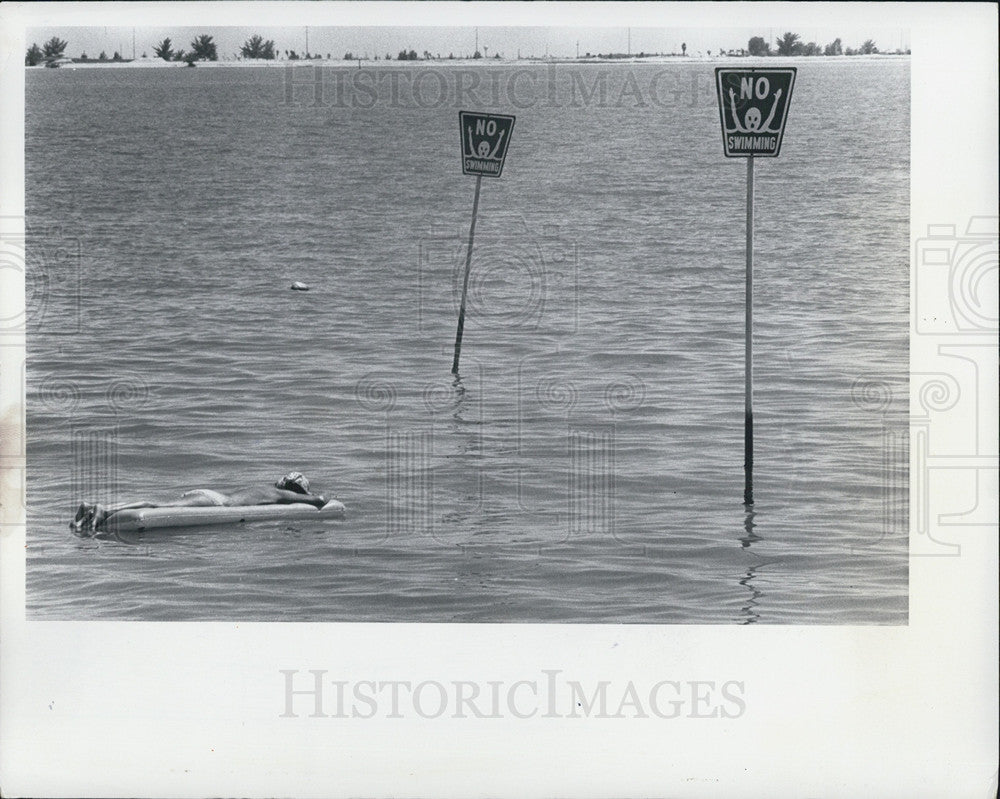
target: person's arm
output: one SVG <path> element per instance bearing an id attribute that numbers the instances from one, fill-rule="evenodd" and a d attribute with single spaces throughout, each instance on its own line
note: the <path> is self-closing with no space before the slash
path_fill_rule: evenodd
<path id="1" fill-rule="evenodd" d="M 310 504 L 318 508 L 322 508 L 326 503 L 325 498 L 319 495 L 306 494 L 280 489 L 275 489 L 278 496 L 276 500 L 276 504 Z"/>

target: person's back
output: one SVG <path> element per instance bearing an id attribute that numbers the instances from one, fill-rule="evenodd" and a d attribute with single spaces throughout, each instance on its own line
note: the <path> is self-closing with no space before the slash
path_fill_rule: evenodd
<path id="1" fill-rule="evenodd" d="M 199 507 L 222 506 L 228 507 L 279 504 L 308 504 L 321 509 L 326 503 L 324 496 L 309 494 L 309 480 L 299 472 L 291 472 L 280 479 L 272 486 L 256 487 L 238 490 L 227 494 L 211 489 L 201 488 L 185 492 L 177 502 L 161 503 L 140 501 L 104 508 L 100 504 L 82 502 L 70 527 L 75 533 L 96 532 L 102 528 L 107 518 L 122 510 L 131 509 L 165 507 Z"/>

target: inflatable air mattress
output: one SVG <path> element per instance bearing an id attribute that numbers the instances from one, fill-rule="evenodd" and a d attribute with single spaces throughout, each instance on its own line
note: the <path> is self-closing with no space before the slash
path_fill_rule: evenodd
<path id="1" fill-rule="evenodd" d="M 332 500 L 320 509 L 306 504 L 263 505 L 251 506 L 163 507 L 122 510 L 109 517 L 101 527 L 108 531 L 140 531 L 179 527 L 209 526 L 268 520 L 337 518 L 344 515 L 346 508 L 340 501 Z"/>

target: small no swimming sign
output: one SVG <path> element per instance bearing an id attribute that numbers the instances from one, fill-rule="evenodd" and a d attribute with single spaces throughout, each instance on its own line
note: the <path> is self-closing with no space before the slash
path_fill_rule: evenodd
<path id="1" fill-rule="evenodd" d="M 716 69 L 716 75 L 725 157 L 747 157 L 752 156 L 775 157 L 779 154 L 797 68 L 786 68 Z"/>
<path id="2" fill-rule="evenodd" d="M 515 120 L 515 116 L 460 111 L 461 144 L 463 173 L 469 175 L 497 177 L 501 175 Z"/>

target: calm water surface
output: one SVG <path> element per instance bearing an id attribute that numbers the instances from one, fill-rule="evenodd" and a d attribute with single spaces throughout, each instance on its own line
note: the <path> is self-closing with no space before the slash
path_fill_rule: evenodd
<path id="1" fill-rule="evenodd" d="M 420 94 L 394 95 L 390 70 L 327 69 L 323 106 L 315 106 L 310 72 L 297 72 L 289 104 L 283 68 L 29 70 L 27 76 L 29 617 L 53 619 L 898 624 L 907 622 L 906 454 L 909 118 L 909 60 L 800 61 L 782 156 L 757 161 L 755 320 L 756 506 L 749 516 L 742 505 L 745 162 L 723 159 L 711 64 L 528 67 L 454 68 L 420 80 Z M 79 540 L 67 524 L 81 498 L 169 498 L 198 485 L 224 489 L 270 481 L 293 468 L 350 508 L 342 522 L 276 522 L 134 535 L 114 541 Z M 483 181 L 460 380 L 449 373 L 474 180 L 459 173 L 458 107 L 518 114 L 503 178 Z M 458 73 L 483 78 L 464 104 L 453 98 Z M 294 279 L 311 285 L 309 293 L 288 291 Z"/>

